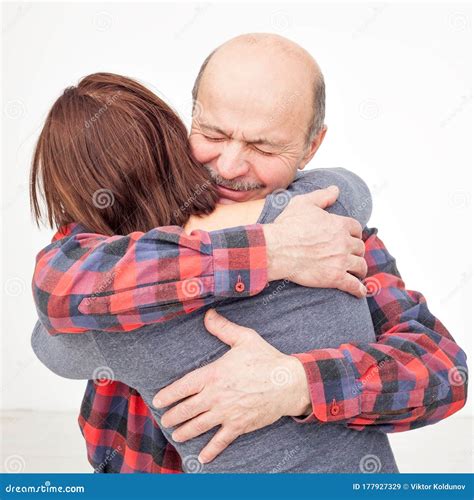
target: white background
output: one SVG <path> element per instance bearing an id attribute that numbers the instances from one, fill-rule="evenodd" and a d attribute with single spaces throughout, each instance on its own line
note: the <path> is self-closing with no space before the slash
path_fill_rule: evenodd
<path id="1" fill-rule="evenodd" d="M 173 105 L 189 125 L 192 83 L 202 61 L 214 47 L 237 34 L 256 31 L 276 32 L 295 40 L 314 55 L 325 74 L 327 89 L 327 115 L 328 133 L 322 147 L 309 167 L 344 167 L 357 172 L 371 186 L 375 207 L 370 225 L 379 227 L 379 234 L 396 260 L 407 287 L 423 292 L 433 313 L 440 318 L 472 361 L 471 275 L 471 56 L 471 13 L 468 4 L 313 4 L 227 4 L 215 3 L 155 4 L 129 3 L 35 4 L 13 3 L 3 5 L 3 101 L 2 204 L 3 234 L 2 409 L 78 410 L 85 382 L 59 379 L 36 361 L 30 347 L 30 334 L 36 318 L 30 287 L 36 253 L 49 242 L 53 231 L 36 229 L 30 217 L 28 197 L 28 177 L 33 147 L 46 113 L 61 91 L 85 75 L 99 71 L 116 72 L 137 78 Z M 461 413 L 472 416 L 472 383 L 470 403 Z"/>

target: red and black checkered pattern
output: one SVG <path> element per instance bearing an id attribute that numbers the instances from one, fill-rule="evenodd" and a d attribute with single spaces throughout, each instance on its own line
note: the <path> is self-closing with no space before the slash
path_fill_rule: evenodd
<path id="1" fill-rule="evenodd" d="M 135 232 L 125 236 L 108 237 L 87 232 L 79 224 L 71 224 L 59 230 L 49 245 L 38 254 L 33 279 L 33 294 L 40 320 L 50 333 L 79 333 L 91 330 L 118 332 L 133 330 L 145 325 L 168 320 L 210 304 L 217 298 L 251 296 L 261 291 L 267 283 L 266 247 L 262 226 L 252 225 L 211 232 L 197 230 L 188 235 L 178 226 L 156 228 L 146 233 Z"/>
<path id="2" fill-rule="evenodd" d="M 453 414 L 465 405 L 467 394 L 467 374 L 466 355 L 439 320 L 430 312 L 423 296 L 418 292 L 407 290 L 393 259 L 378 236 L 376 229 L 365 229 L 363 237 L 366 247 L 368 302 L 376 334 L 376 342 L 364 344 L 343 344 L 337 349 L 320 349 L 295 355 L 302 361 L 307 374 L 313 406 L 313 414 L 297 422 L 336 422 L 356 430 L 371 428 L 387 432 L 404 431 L 432 424 Z M 167 443 L 142 399 L 134 390 L 119 382 L 89 381 L 80 414 L 79 421 L 86 443 L 90 462 L 97 472 L 126 472 L 171 473 L 182 472 L 180 458 L 172 446 Z M 52 333 L 57 333 L 56 327 L 65 325 L 71 331 L 83 331 L 91 327 L 76 318 L 67 318 L 68 310 L 74 316 L 79 309 L 71 303 L 70 293 L 73 289 L 82 297 L 94 297 L 91 282 L 97 286 L 97 276 L 90 278 L 88 264 L 98 273 L 112 272 L 131 247 L 136 260 L 141 251 L 133 238 L 122 244 L 108 264 L 101 256 L 89 263 L 91 244 L 83 246 L 78 242 L 89 240 L 90 236 L 74 233 L 73 251 L 60 248 L 69 240 L 59 240 L 40 254 L 33 284 L 36 300 L 41 295 L 40 288 L 52 280 L 48 290 L 60 312 L 50 319 L 48 301 L 38 306 Z M 230 290 L 240 275 L 249 280 L 256 264 L 258 277 L 247 282 L 247 293 L 257 293 L 263 279 L 263 256 L 257 257 L 264 245 L 256 231 L 244 243 L 258 243 L 255 249 L 257 258 L 242 256 L 243 240 L 236 234 L 221 238 L 217 246 L 225 254 L 225 245 L 237 246 L 238 264 L 220 255 L 219 271 L 228 276 L 219 281 L 221 289 Z M 183 242 L 174 229 L 168 235 L 174 246 L 166 265 L 176 269 L 167 276 L 172 281 L 203 275 L 204 269 L 212 269 L 212 250 L 203 250 L 200 243 L 193 241 L 194 257 L 178 272 L 182 250 L 175 248 Z M 145 277 L 145 265 L 139 273 L 132 263 L 131 279 L 123 281 L 121 286 L 159 286 Z M 107 306 L 110 316 L 109 330 L 131 329 L 141 322 L 128 321 L 129 315 L 114 317 L 112 307 Z M 178 293 L 164 294 L 159 298 L 175 309 L 173 314 L 186 312 L 182 295 Z M 146 318 L 140 316 L 141 321 L 153 322 L 167 320 L 162 310 Z M 209 288 L 206 304 L 214 301 L 217 295 Z M 107 291 L 107 295 L 121 288 L 116 284 Z M 201 254 L 205 255 L 206 267 L 197 256 Z M 226 264 L 238 273 L 226 273 Z M 104 238 L 106 245 L 113 242 L 111 238 Z M 248 265 L 248 273 L 241 264 L 245 261 Z M 61 306 L 61 296 L 66 303 Z"/>

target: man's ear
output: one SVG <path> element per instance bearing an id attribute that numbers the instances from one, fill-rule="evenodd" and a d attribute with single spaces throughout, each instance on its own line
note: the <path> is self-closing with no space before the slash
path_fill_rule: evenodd
<path id="1" fill-rule="evenodd" d="M 300 166 L 298 168 L 302 171 L 305 167 L 312 159 L 322 143 L 325 137 L 327 131 L 327 127 L 328 126 L 324 125 L 320 132 L 313 138 L 309 146 L 308 145 L 307 151 L 301 162 Z"/>

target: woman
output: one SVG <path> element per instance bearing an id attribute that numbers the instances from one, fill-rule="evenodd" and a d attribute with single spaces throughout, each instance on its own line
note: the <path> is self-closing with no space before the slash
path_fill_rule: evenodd
<path id="1" fill-rule="evenodd" d="M 68 87 L 55 103 L 48 115 L 34 154 L 31 175 L 31 200 L 35 219 L 38 223 L 43 216 L 39 201 L 40 193 L 44 194 L 48 221 L 51 227 L 60 228 L 71 223 L 82 224 L 93 232 L 107 235 L 146 231 L 159 226 L 184 224 L 192 214 L 206 214 L 212 211 L 218 198 L 207 171 L 193 159 L 188 143 L 186 128 L 170 107 L 146 88 L 131 79 L 117 75 L 100 73 L 84 77 L 76 87 Z M 206 187 L 199 196 L 195 196 L 196 186 Z"/>
<path id="2" fill-rule="evenodd" d="M 76 222 L 93 231 L 106 234 L 122 234 L 169 224 L 184 225 L 188 230 L 204 227 L 209 230 L 216 226 L 272 222 L 282 211 L 282 192 L 248 203 L 216 207 L 213 189 L 205 190 L 204 196 L 191 196 L 195 186 L 210 182 L 205 171 L 192 160 L 183 125 L 168 107 L 139 84 L 115 75 L 93 75 L 83 80 L 76 90 L 69 90 L 54 105 L 40 138 L 33 165 L 34 186 L 41 177 L 46 199 L 49 223 L 59 225 Z M 172 430 L 161 427 L 160 418 L 164 411 L 152 407 L 152 399 L 158 390 L 196 368 L 221 356 L 228 347 L 206 332 L 202 321 L 205 310 L 201 309 L 164 323 L 145 326 L 125 334 L 100 332 L 100 325 L 85 334 L 49 336 L 40 324 L 33 333 L 33 347 L 40 360 L 53 371 L 65 377 L 91 379 L 100 367 L 107 367 L 115 378 L 138 390 L 151 410 L 166 437 L 181 455 L 184 471 L 192 471 L 196 464 L 195 458 L 216 429 L 184 443 L 173 442 Z M 332 289 L 311 289 L 285 282 L 273 282 L 257 297 L 224 300 L 219 305 L 219 312 L 234 322 L 253 328 L 283 353 L 301 352 L 320 347 L 336 347 L 347 341 L 372 342 L 375 337 L 366 301 Z M 361 459 L 374 453 L 380 459 L 382 472 L 397 472 L 387 436 L 376 431 L 356 432 L 342 425 L 298 425 L 292 418 L 284 417 L 268 427 L 240 437 L 212 462 L 203 467 L 203 472 L 358 472 Z M 293 196 L 337 183 L 341 191 L 338 201 L 329 210 L 340 215 L 356 214 L 364 226 L 370 214 L 370 194 L 360 179 L 344 170 L 317 170 L 299 177 L 283 196 Z M 94 203 L 94 194 L 105 187 L 113 194 L 103 208 Z M 37 193 L 34 187 L 32 198 L 36 216 L 40 216 Z"/>

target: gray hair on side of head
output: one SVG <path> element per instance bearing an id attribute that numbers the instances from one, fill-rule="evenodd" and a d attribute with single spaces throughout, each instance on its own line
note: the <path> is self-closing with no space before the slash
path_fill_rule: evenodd
<path id="1" fill-rule="evenodd" d="M 306 144 L 309 145 L 314 138 L 324 127 L 325 113 L 325 104 L 326 98 L 324 77 L 321 71 L 319 70 L 313 83 L 313 114 L 306 136 Z M 192 91 L 193 107 L 192 112 L 194 112 L 198 96 L 199 88 L 203 75 L 212 57 L 220 47 L 216 47 L 204 60 L 200 68 L 194 83 Z"/>
<path id="2" fill-rule="evenodd" d="M 326 98 L 324 77 L 321 71 L 318 72 L 313 83 L 313 113 L 308 130 L 306 138 L 306 143 L 308 146 L 316 136 L 324 128 L 325 112 L 325 104 Z"/>

